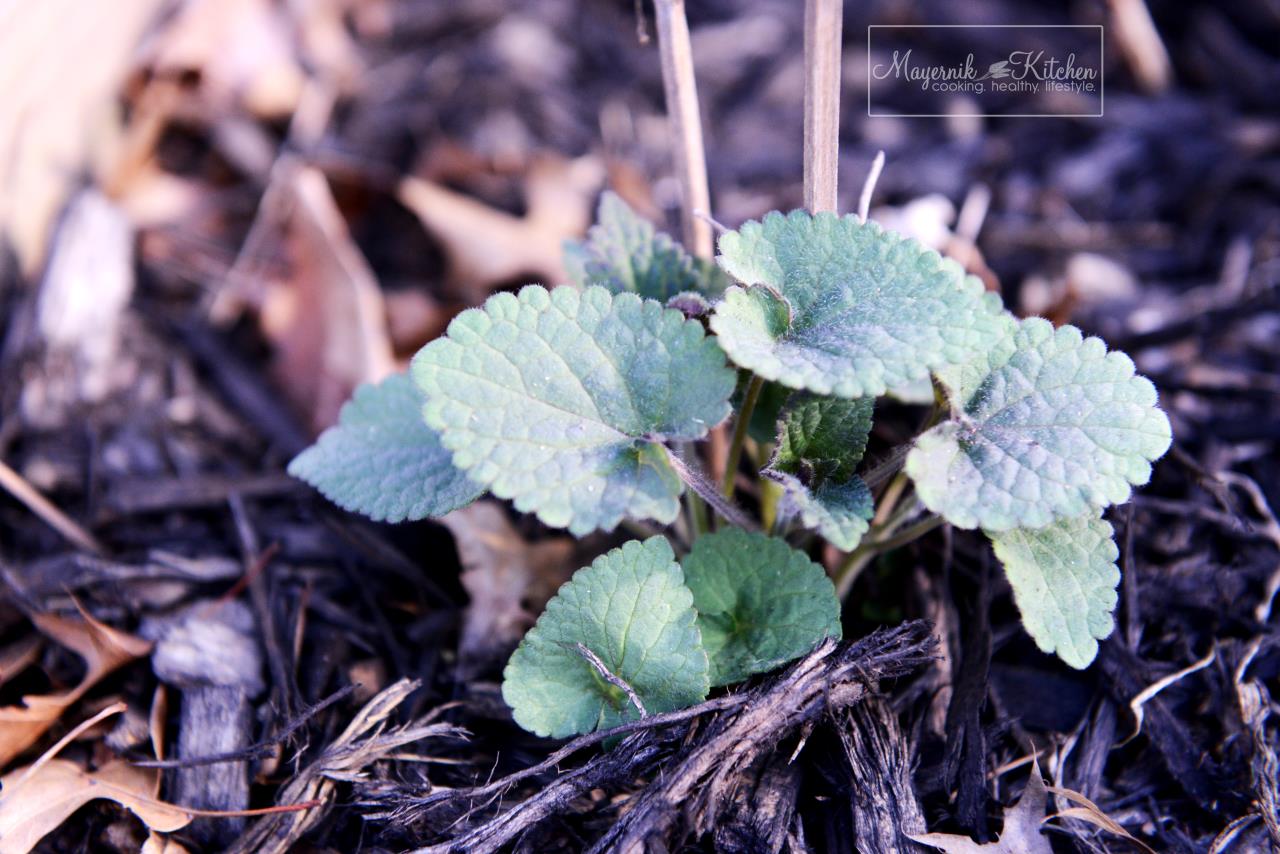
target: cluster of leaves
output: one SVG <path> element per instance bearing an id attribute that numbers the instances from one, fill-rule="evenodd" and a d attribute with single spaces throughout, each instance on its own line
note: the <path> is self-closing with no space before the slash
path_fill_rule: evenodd
<path id="1" fill-rule="evenodd" d="M 560 737 L 614 726 L 639 716 L 683 708 L 704 700 L 711 687 L 731 684 L 805 654 L 823 637 L 840 635 L 839 608 L 833 585 L 822 568 L 780 539 L 730 528 L 700 537 L 679 564 L 664 537 L 629 542 L 597 559 L 563 586 L 512 657 L 505 671 L 503 693 L 518 723 L 539 735 Z"/>
<path id="2" fill-rule="evenodd" d="M 905 395 L 934 382 L 940 403 L 935 423 L 912 443 L 903 466 L 922 508 L 957 527 L 983 529 L 1006 571 L 1026 628 L 1039 646 L 1075 667 L 1086 667 L 1111 629 L 1119 572 L 1105 506 L 1125 501 L 1170 444 L 1170 424 L 1156 405 L 1156 391 L 1125 356 L 1071 327 L 1014 318 L 978 280 L 917 242 L 851 216 L 772 213 L 720 237 L 718 267 L 699 262 L 608 193 L 586 242 L 566 247 L 573 285 L 498 294 L 452 321 L 447 334 L 418 352 L 410 373 L 358 390 L 335 426 L 289 468 L 345 508 L 390 521 L 444 515 L 487 491 L 578 537 L 632 519 L 672 524 L 688 487 L 716 500 L 676 448 L 703 438 L 739 404 L 739 420 L 773 453 L 759 475 L 777 490 L 777 525 L 815 532 L 843 551 L 859 546 L 875 517 L 872 492 L 857 473 L 869 436 L 876 396 Z M 837 627 L 829 611 L 803 610 L 832 593 L 816 589 L 815 565 L 783 540 L 732 530 L 698 538 L 680 565 L 664 540 L 635 541 L 599 559 L 562 588 L 508 666 L 504 691 L 523 726 L 559 736 L 698 701 L 711 685 L 726 684 L 800 654 Z"/>

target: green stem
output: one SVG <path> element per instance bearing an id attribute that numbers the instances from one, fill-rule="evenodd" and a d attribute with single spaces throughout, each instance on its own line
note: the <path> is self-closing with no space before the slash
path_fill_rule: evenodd
<path id="1" fill-rule="evenodd" d="M 908 484 L 908 478 L 905 471 L 900 471 L 889 484 L 882 495 L 871 526 L 881 526 L 888 519 L 901 498 Z"/>
<path id="2" fill-rule="evenodd" d="M 876 545 L 879 552 L 883 553 L 905 545 L 941 526 L 945 521 L 942 516 L 932 515 L 908 527 L 896 535 L 878 541 Z"/>
<path id="3" fill-rule="evenodd" d="M 707 505 L 700 496 L 690 490 L 687 494 L 689 504 L 691 527 L 691 541 L 709 530 L 709 526 Z"/>
<path id="4" fill-rule="evenodd" d="M 737 473 L 752 413 L 764 384 L 764 378 L 753 375 L 744 396 L 743 402 L 736 418 L 734 431 L 726 460 L 722 492 L 726 498 L 731 498 L 735 489 Z"/>
<path id="5" fill-rule="evenodd" d="M 684 496 L 684 504 L 688 525 L 690 542 L 709 530 L 707 505 L 696 492 L 687 489 Z M 682 455 L 693 458 L 696 452 L 694 443 L 690 442 L 682 444 L 681 449 Z"/>
<path id="6" fill-rule="evenodd" d="M 872 528 L 856 548 L 848 554 L 836 569 L 834 580 L 838 597 L 843 600 L 861 571 L 876 557 L 886 552 L 903 546 L 928 533 L 943 524 L 944 520 L 941 516 L 931 515 L 892 536 L 891 531 L 900 523 L 901 517 L 888 519 L 881 529 Z"/>

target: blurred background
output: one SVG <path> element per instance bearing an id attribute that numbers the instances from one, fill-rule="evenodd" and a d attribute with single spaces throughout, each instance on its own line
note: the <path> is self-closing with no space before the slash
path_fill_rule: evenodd
<path id="1" fill-rule="evenodd" d="M 0 731 L 6 784 L 63 735 L 118 702 L 128 709 L 79 733 L 60 755 L 72 780 L 114 766 L 132 792 L 215 809 L 263 808 L 300 780 L 317 807 L 290 815 L 198 821 L 163 842 L 164 816 L 140 819 L 107 800 L 46 818 L 48 850 L 179 850 L 285 850 L 298 843 L 329 850 L 420 845 L 447 831 L 424 815 L 395 812 L 429 781 L 451 785 L 540 761 L 548 747 L 513 727 L 496 691 L 502 661 L 559 582 L 610 539 L 574 543 L 488 501 L 438 523 L 377 527 L 340 512 L 283 474 L 286 462 L 331 422 L 355 386 L 396 370 L 459 311 L 528 282 L 562 283 L 561 243 L 582 236 L 606 187 L 674 235 L 682 232 L 652 10 L 643 0 L 111 0 L 0 1 Z M 846 5 L 839 207 L 852 212 L 874 154 L 886 152 L 872 216 L 958 259 L 1018 312 L 1074 323 L 1129 353 L 1160 389 L 1176 440 L 1149 490 L 1112 514 L 1125 554 L 1120 628 L 1091 672 L 1069 672 L 1022 637 L 1006 586 L 965 537 L 931 544 L 865 573 L 844 615 L 847 635 L 914 616 L 936 621 L 943 657 L 896 699 L 929 823 L 982 836 L 998 828 L 1008 762 L 1049 745 L 1078 745 L 1053 772 L 1159 851 L 1205 851 L 1231 827 L 1233 851 L 1280 843 L 1270 694 L 1248 713 L 1243 687 L 1275 685 L 1280 483 L 1280 313 L 1280 5 L 1274 0 L 1081 0 L 1050 3 L 874 0 Z M 868 24 L 1102 24 L 1105 28 L 1105 115 L 1086 118 L 974 118 L 959 100 L 937 119 L 867 116 Z M 731 228 L 771 210 L 802 205 L 803 4 L 795 0 L 691 0 L 688 9 L 715 219 Z M 375 692 L 404 676 L 422 681 L 390 718 L 405 724 L 452 700 L 463 705 L 439 719 L 468 727 L 476 738 L 431 742 L 438 765 L 389 759 L 398 745 L 365 743 L 362 782 L 321 790 L 314 764 Z M 109 763 L 174 750 L 188 756 L 251 749 L 234 762 L 157 773 Z M 538 850 L 571 849 L 610 813 L 596 802 L 555 826 Z M 1128 743 L 1135 694 L 1210 656 L 1147 706 L 1144 734 Z M 820 796 L 805 820 L 836 851 L 851 838 Z M 1055 840 L 1065 850 L 1105 850 L 1116 838 L 1082 823 Z M 895 403 L 876 427 L 883 448 L 909 434 L 917 415 Z M 34 803 L 0 799 L 0 830 Z M 182 620 L 185 647 L 162 656 Z M 197 707 L 213 716 L 200 741 Z"/>

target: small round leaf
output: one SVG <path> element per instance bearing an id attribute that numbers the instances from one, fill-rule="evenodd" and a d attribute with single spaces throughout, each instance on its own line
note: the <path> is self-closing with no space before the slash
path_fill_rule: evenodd
<path id="1" fill-rule="evenodd" d="M 833 585 L 822 568 L 782 540 L 733 528 L 699 537 L 683 562 L 686 582 L 691 590 L 705 649 L 711 659 L 711 685 L 726 685 L 774 668 L 807 653 L 826 636 L 841 636 L 839 608 Z"/>
<path id="2" fill-rule="evenodd" d="M 707 656 L 702 645 L 690 594 L 668 542 L 659 536 L 643 541 L 632 541 L 597 558 L 590 567 L 579 570 L 559 591 L 512 656 L 504 672 L 503 695 L 519 725 L 541 736 L 560 738 L 612 727 L 637 718 L 640 714 L 625 690 L 603 676 L 577 646 L 583 645 L 611 675 L 631 688 L 649 715 L 686 707 L 703 701 L 709 689 Z"/>

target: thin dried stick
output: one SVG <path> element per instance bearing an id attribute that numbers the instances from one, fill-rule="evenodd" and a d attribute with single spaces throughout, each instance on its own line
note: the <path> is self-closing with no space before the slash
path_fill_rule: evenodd
<path id="1" fill-rule="evenodd" d="M 604 663 L 592 650 L 579 641 L 575 646 L 577 653 L 584 658 L 602 679 L 625 693 L 642 718 L 648 717 L 648 712 L 635 690 L 623 679 L 610 671 Z"/>
<path id="2" fill-rule="evenodd" d="M 859 218 L 865 223 L 868 219 L 871 202 L 875 187 L 885 162 L 885 155 L 883 149 L 876 154 L 864 184 L 860 197 L 859 206 Z"/>
<path id="3" fill-rule="evenodd" d="M 811 213 L 835 212 L 837 207 L 839 139 L 839 113 L 843 0 L 806 0 L 804 30 L 805 85 L 804 104 L 804 205 Z"/>
<path id="4" fill-rule="evenodd" d="M 710 258 L 713 252 L 712 233 L 709 224 L 696 215 L 696 211 L 707 212 L 711 210 L 699 107 L 688 27 L 683 0 L 654 0 L 666 104 L 674 145 L 675 165 L 682 192 L 682 220 L 685 242 L 689 250 L 699 257 Z"/>
<path id="5" fill-rule="evenodd" d="M 34 513 L 74 545 L 99 557 L 105 556 L 105 550 L 94 537 L 46 498 L 34 487 L 20 475 L 6 464 L 0 461 L 0 486 Z"/>

